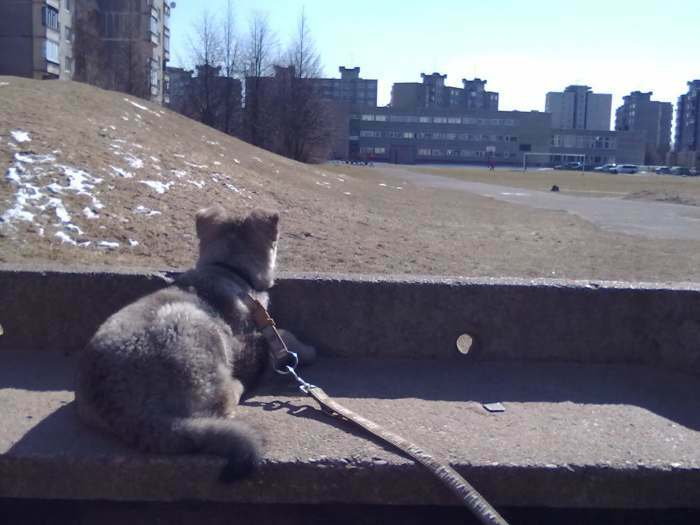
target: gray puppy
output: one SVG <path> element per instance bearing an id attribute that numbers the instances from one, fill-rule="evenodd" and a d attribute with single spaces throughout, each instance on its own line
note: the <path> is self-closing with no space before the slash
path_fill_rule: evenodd
<path id="1" fill-rule="evenodd" d="M 267 307 L 269 288 L 273 285 L 278 236 L 279 214 L 258 209 L 243 217 L 230 215 L 219 205 L 197 213 L 196 226 L 199 242 L 199 257 L 196 267 L 180 276 L 174 284 L 132 303 L 108 318 L 98 330 L 80 357 L 76 395 L 78 413 L 85 423 L 115 435 L 128 444 L 144 451 L 163 453 L 207 453 L 225 457 L 229 460 L 220 478 L 226 481 L 246 475 L 258 463 L 260 437 L 245 424 L 232 418 L 242 393 L 260 378 L 268 362 L 266 342 L 255 328 L 248 309 L 238 296 L 248 293 Z M 281 332 L 290 348 L 300 354 L 300 362 L 310 362 L 315 356 L 314 348 L 299 343 L 289 332 Z"/>

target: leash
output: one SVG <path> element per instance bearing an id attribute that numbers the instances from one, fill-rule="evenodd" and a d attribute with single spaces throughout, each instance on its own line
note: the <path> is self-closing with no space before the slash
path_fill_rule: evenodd
<path id="1" fill-rule="evenodd" d="M 247 294 L 241 294 L 240 297 L 249 309 L 256 327 L 261 331 L 269 344 L 269 350 L 273 368 L 277 373 L 290 376 L 295 380 L 300 391 L 312 397 L 320 406 L 322 411 L 332 416 L 337 416 L 359 427 L 404 453 L 429 470 L 457 497 L 461 500 L 484 525 L 509 525 L 506 521 L 483 497 L 476 489 L 451 467 L 436 460 L 428 453 L 413 443 L 385 429 L 379 425 L 359 415 L 335 401 L 319 387 L 308 383 L 297 374 L 298 356 L 293 352 L 289 351 L 276 328 L 274 321 L 261 303 Z"/>

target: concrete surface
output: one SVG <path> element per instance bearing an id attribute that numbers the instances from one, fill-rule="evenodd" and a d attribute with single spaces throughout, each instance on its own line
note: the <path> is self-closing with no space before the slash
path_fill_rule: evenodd
<path id="1" fill-rule="evenodd" d="M 324 357 L 465 358 L 456 351 L 456 339 L 465 332 L 473 336 L 475 342 L 467 358 L 474 361 L 516 361 L 642 364 L 700 374 L 700 287 L 696 284 L 659 284 L 549 280 L 426 278 L 411 276 L 390 276 L 283 274 L 272 291 L 272 313 L 280 327 L 291 329 L 303 339 L 317 346 Z M 6 332 L 0 339 L 0 350 L 45 350 L 72 352 L 81 349 L 104 319 L 123 305 L 166 284 L 165 275 L 134 271 L 99 273 L 78 270 L 52 270 L 0 267 L 0 321 Z"/>
<path id="2" fill-rule="evenodd" d="M 463 191 L 537 209 L 562 210 L 576 215 L 600 227 L 605 230 L 653 238 L 672 239 L 700 240 L 700 208 L 696 206 L 644 201 L 628 200 L 612 197 L 607 198 L 574 196 L 550 192 L 548 188 L 538 191 L 499 185 L 464 181 L 449 177 L 420 172 L 420 168 L 413 167 L 409 170 L 394 166 L 382 165 L 376 167 L 384 175 L 428 187 Z"/>
<path id="3" fill-rule="evenodd" d="M 543 506 L 577 508 L 696 508 L 700 506 L 700 406 L 697 377 L 640 367 L 531 363 L 474 363 L 449 360 L 325 359 L 302 373 L 351 408 L 417 442 L 447 460 L 498 506 Z M 274 378 L 243 403 L 239 415 L 261 431 L 267 442 L 263 466 L 254 477 L 229 487 L 215 482 L 222 461 L 205 457 L 165 457 L 140 455 L 79 425 L 73 408 L 73 359 L 58 352 L 0 351 L 0 498 L 26 498 L 137 501 L 211 501 L 257 503 L 328 503 L 420 505 L 453 503 L 448 492 L 416 464 L 348 430 L 314 408 L 281 378 Z M 480 403 L 502 401 L 507 412 L 496 414 L 485 412 Z"/>

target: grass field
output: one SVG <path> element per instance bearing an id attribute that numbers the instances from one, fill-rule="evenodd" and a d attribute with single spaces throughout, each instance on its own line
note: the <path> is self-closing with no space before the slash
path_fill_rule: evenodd
<path id="1" fill-rule="evenodd" d="M 648 200 L 677 202 L 683 204 L 700 205 L 700 177 L 686 177 L 650 174 L 615 174 L 590 172 L 550 170 L 544 171 L 530 170 L 526 172 L 501 169 L 492 171 L 482 168 L 448 167 L 414 167 L 409 170 L 451 177 L 468 181 L 495 184 L 531 190 L 549 190 L 553 184 L 559 186 L 560 192 L 590 196 L 610 196 Z"/>

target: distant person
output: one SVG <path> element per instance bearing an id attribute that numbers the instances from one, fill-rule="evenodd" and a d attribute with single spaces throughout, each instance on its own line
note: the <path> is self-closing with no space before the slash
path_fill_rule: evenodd
<path id="1" fill-rule="evenodd" d="M 494 171 L 495 169 L 495 160 L 492 158 L 490 158 L 489 161 L 489 169 L 490 171 Z"/>

